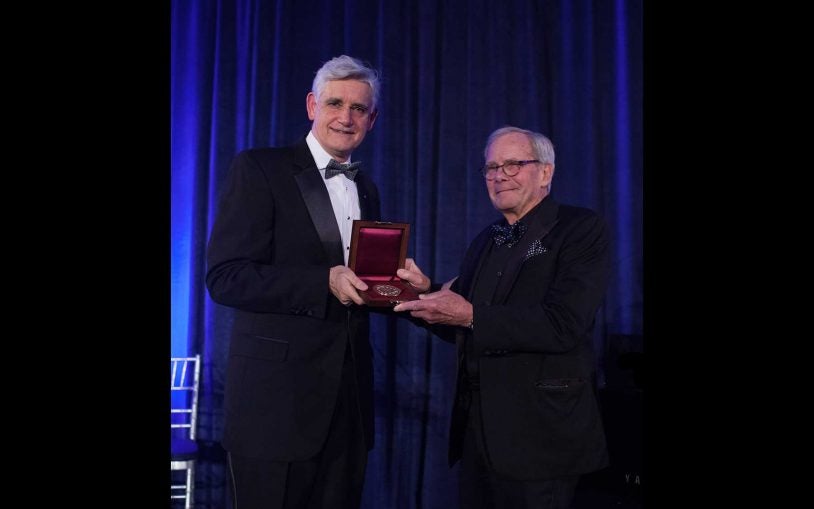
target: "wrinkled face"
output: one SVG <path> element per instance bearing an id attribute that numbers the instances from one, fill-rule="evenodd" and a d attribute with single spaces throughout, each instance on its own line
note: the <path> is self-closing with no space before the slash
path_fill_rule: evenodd
<path id="1" fill-rule="evenodd" d="M 548 189 L 553 173 L 553 168 L 552 164 L 536 163 L 530 163 L 521 167 L 516 175 L 508 178 L 501 167 L 495 174 L 494 180 L 486 180 L 487 190 L 494 207 L 502 213 L 511 224 L 522 217 L 548 194 Z M 519 133 L 508 133 L 494 140 L 487 150 L 486 163 L 500 165 L 510 160 L 519 161 L 536 159 L 531 143 L 526 135 Z"/>
<path id="2" fill-rule="evenodd" d="M 318 99 L 311 91 L 306 98 L 309 119 L 313 121 L 312 130 L 315 136 L 325 150 L 334 158 L 341 162 L 347 161 L 352 151 L 361 144 L 367 133 L 374 125 L 377 113 L 373 108 L 372 90 L 368 84 L 357 80 L 350 79 L 327 81 Z"/>

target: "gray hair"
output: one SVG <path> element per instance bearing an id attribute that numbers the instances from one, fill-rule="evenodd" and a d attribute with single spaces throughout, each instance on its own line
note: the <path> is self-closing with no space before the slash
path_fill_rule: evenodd
<path id="1" fill-rule="evenodd" d="M 379 94 L 379 73 L 374 69 L 367 66 L 359 60 L 346 55 L 342 55 L 325 62 L 317 72 L 312 85 L 312 91 L 318 99 L 327 81 L 352 79 L 361 81 L 366 83 L 371 87 L 373 100 L 373 109 L 375 109 L 378 102 Z"/>
<path id="2" fill-rule="evenodd" d="M 535 158 L 544 163 L 548 163 L 554 166 L 555 160 L 555 152 L 552 142 L 543 134 L 511 126 L 506 126 L 493 131 L 488 138 L 484 151 L 484 158 L 486 158 L 489 147 L 496 139 L 506 134 L 517 133 L 525 135 L 528 139 L 532 146 Z"/>

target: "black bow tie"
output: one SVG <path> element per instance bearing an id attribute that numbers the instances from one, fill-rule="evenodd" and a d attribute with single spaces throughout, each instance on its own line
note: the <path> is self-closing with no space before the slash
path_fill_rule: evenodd
<path id="1" fill-rule="evenodd" d="M 358 161 L 351 163 L 339 163 L 333 159 L 331 159 L 326 167 L 325 174 L 325 179 L 328 179 L 340 174 L 344 173 L 349 180 L 354 180 L 359 167 L 362 163 Z"/>
<path id="2" fill-rule="evenodd" d="M 516 221 L 513 225 L 492 225 L 492 231 L 493 239 L 496 245 L 500 246 L 505 242 L 509 248 L 510 247 L 517 243 L 527 230 L 527 226 L 520 221 Z"/>

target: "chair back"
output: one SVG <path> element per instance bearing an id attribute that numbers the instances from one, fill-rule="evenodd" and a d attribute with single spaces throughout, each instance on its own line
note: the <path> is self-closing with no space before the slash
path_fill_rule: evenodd
<path id="1" fill-rule="evenodd" d="M 173 433 L 180 433 L 191 440 L 195 439 L 198 408 L 198 397 L 200 366 L 200 353 L 192 357 L 171 357 L 171 429 Z"/>

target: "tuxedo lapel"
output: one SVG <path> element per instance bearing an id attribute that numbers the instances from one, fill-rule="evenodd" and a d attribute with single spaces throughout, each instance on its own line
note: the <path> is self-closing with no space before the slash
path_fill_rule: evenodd
<path id="1" fill-rule="evenodd" d="M 536 240 L 542 240 L 558 222 L 557 215 L 559 206 L 549 197 L 541 204 L 543 208 L 532 223 L 528 225 L 528 229 L 521 239 L 512 249 L 512 253 L 508 261 L 504 272 L 495 291 L 493 302 L 498 303 L 504 302 L 510 291 L 526 259 L 526 255 L 529 249 Z"/>
<path id="2" fill-rule="evenodd" d="M 340 234 L 327 189 L 304 140 L 295 147 L 297 154 L 297 163 L 299 170 L 294 177 L 315 228 L 330 262 L 335 265 L 344 265 L 344 259 Z"/>

